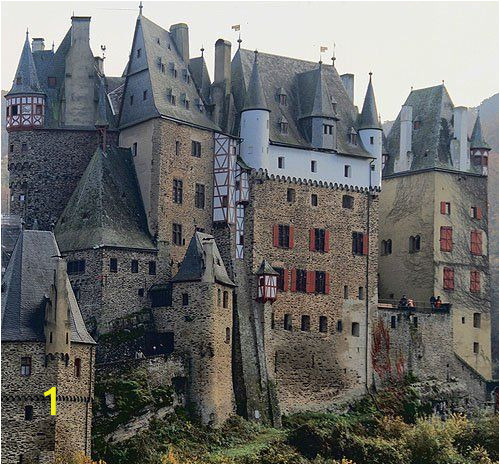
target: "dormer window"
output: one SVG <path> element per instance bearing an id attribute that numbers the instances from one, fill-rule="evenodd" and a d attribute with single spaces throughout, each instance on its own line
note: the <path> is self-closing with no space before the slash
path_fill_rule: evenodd
<path id="1" fill-rule="evenodd" d="M 323 126 L 323 133 L 326 135 L 332 135 L 333 133 L 333 125 L 329 125 L 325 124 Z"/>
<path id="2" fill-rule="evenodd" d="M 16 76 L 16 85 L 21 85 L 22 81 L 22 79 L 19 75 L 17 78 Z"/>
<path id="3" fill-rule="evenodd" d="M 413 130 L 417 130 L 419 129 L 421 125 L 421 121 L 420 118 L 417 117 L 413 122 Z"/>
<path id="4" fill-rule="evenodd" d="M 137 51 L 137 58 L 140 58 L 142 53 L 142 49 L 140 48 L 138 48 Z"/>
<path id="5" fill-rule="evenodd" d="M 277 95 L 277 99 L 280 105 L 286 106 L 287 104 L 287 96 L 285 91 L 282 87 L 278 89 Z"/>
<path id="6" fill-rule="evenodd" d="M 288 122 L 283 116 L 282 118 L 280 118 L 279 122 L 278 122 L 281 135 L 282 134 L 287 134 L 288 132 Z"/>
<path id="7" fill-rule="evenodd" d="M 190 83 L 190 77 L 188 73 L 188 71 L 189 70 L 185 69 L 183 71 L 183 77 L 184 81 L 188 84 Z"/>
<path id="8" fill-rule="evenodd" d="M 184 105 L 186 109 L 189 109 L 189 100 L 186 99 L 184 102 Z"/>
<path id="9" fill-rule="evenodd" d="M 331 102 L 333 111 L 336 115 L 337 111 L 337 103 L 333 98 L 332 96 Z"/>
<path id="10" fill-rule="evenodd" d="M 349 143 L 353 145 L 357 145 L 357 134 L 353 127 L 351 129 L 348 135 L 348 139 Z"/>

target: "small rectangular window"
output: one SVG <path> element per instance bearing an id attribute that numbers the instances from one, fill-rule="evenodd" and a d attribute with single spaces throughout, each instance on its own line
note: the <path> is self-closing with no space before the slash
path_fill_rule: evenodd
<path id="1" fill-rule="evenodd" d="M 285 314 L 284 317 L 284 329 L 288 331 L 291 331 L 292 329 L 292 319 L 290 314 Z"/>
<path id="2" fill-rule="evenodd" d="M 328 330 L 328 324 L 327 317 L 325 316 L 320 316 L 319 319 L 319 331 L 323 333 L 326 333 Z"/>
<path id="3" fill-rule="evenodd" d="M 286 248 L 290 248 L 290 226 L 288 225 L 279 225 L 278 228 L 278 247 Z"/>
<path id="4" fill-rule="evenodd" d="M 364 233 L 360 232 L 353 232 L 352 237 L 352 250 L 354 255 L 364 255 L 365 253 L 365 237 Z"/>
<path id="5" fill-rule="evenodd" d="M 317 161 L 313 160 L 311 162 L 311 172 L 316 173 L 317 171 Z"/>
<path id="6" fill-rule="evenodd" d="M 358 290 L 358 300 L 364 300 L 364 289 L 363 287 L 359 287 Z"/>
<path id="7" fill-rule="evenodd" d="M 9 148 L 11 154 L 12 153 L 14 152 L 14 144 L 10 144 L 10 150 Z"/>
<path id="8" fill-rule="evenodd" d="M 189 303 L 189 295 L 187 293 L 183 293 L 182 296 L 182 304 L 183 306 L 187 306 Z"/>
<path id="9" fill-rule="evenodd" d="M 349 165 L 344 165 L 344 177 L 349 178 L 351 177 L 351 166 Z"/>
<path id="10" fill-rule="evenodd" d="M 337 320 L 337 332 L 341 333 L 343 330 L 343 324 L 342 320 Z"/>
<path id="11" fill-rule="evenodd" d="M 374 137 L 372 136 L 370 136 L 370 144 L 373 145 L 374 143 Z"/>
<path id="12" fill-rule="evenodd" d="M 132 146 L 132 153 L 133 157 L 136 157 L 138 154 L 138 143 L 136 142 L 134 142 Z"/>
<path id="13" fill-rule="evenodd" d="M 347 195 L 343 195 L 342 200 L 342 207 L 344 208 L 353 209 L 354 205 L 354 198 L 351 196 Z"/>
<path id="14" fill-rule="evenodd" d="M 289 188 L 287 190 L 287 202 L 293 203 L 294 201 L 295 203 L 295 189 Z"/>
<path id="15" fill-rule="evenodd" d="M 172 240 L 175 245 L 182 245 L 182 226 L 181 224 L 173 223 L 172 230 Z"/>
<path id="16" fill-rule="evenodd" d="M 205 207 L 205 186 L 201 184 L 195 184 L 195 207 L 197 208 L 204 209 Z"/>
<path id="17" fill-rule="evenodd" d="M 476 328 L 481 328 L 481 314 L 479 313 L 474 313 L 473 316 L 473 327 Z"/>
<path id="18" fill-rule="evenodd" d="M 295 285 L 297 293 L 298 292 L 306 292 L 307 288 L 307 270 L 297 269 L 296 272 L 296 281 Z"/>
<path id="19" fill-rule="evenodd" d="M 173 202 L 178 204 L 182 204 L 183 196 L 183 181 L 178 179 L 174 179 L 173 182 Z"/>
<path id="20" fill-rule="evenodd" d="M 140 58 L 141 57 L 142 49 L 140 48 L 137 49 L 137 55 L 136 53 L 137 58 Z"/>
<path id="21" fill-rule="evenodd" d="M 311 205 L 314 206 L 318 206 L 318 198 L 317 194 L 311 194 Z"/>
<path id="22" fill-rule="evenodd" d="M 351 332 L 352 336 L 359 337 L 360 333 L 360 327 L 359 323 L 355 322 L 353 322 Z"/>
<path id="23" fill-rule="evenodd" d="M 27 143 L 22 143 L 21 146 L 21 152 L 27 152 L 28 148 Z"/>
<path id="24" fill-rule="evenodd" d="M 278 169 L 284 169 L 285 167 L 285 158 L 281 156 L 279 157 L 278 158 Z"/>
<path id="25" fill-rule="evenodd" d="M 310 316 L 308 315 L 302 315 L 301 320 L 301 330 L 304 331 L 310 331 Z"/>
<path id="26" fill-rule="evenodd" d="M 75 358 L 75 375 L 78 379 L 81 375 L 81 359 L 79 358 Z"/>
<path id="27" fill-rule="evenodd" d="M 109 267 L 109 271 L 115 273 L 119 270 L 117 270 L 118 267 L 117 263 L 117 258 L 110 258 Z"/>
<path id="28" fill-rule="evenodd" d="M 143 101 L 147 100 L 147 97 L 148 93 L 147 89 L 143 91 Z"/>
<path id="29" fill-rule="evenodd" d="M 201 142 L 196 141 L 192 141 L 192 156 L 199 157 L 197 158 L 201 157 Z"/>
<path id="30" fill-rule="evenodd" d="M 280 291 L 284 291 L 285 289 L 285 272 L 283 268 L 273 267 L 278 274 L 277 281 L 277 289 Z"/>
<path id="31" fill-rule="evenodd" d="M 33 420 L 33 406 L 28 405 L 24 407 L 24 413 L 25 411 L 24 417 L 26 421 L 29 421 Z M 23 463 L 21 460 L 20 463 Z"/>
<path id="32" fill-rule="evenodd" d="M 134 101 L 134 95 L 130 95 L 129 100 L 131 106 L 133 105 Z"/>
<path id="33" fill-rule="evenodd" d="M 346 285 L 344 285 L 343 293 L 343 297 L 344 299 L 348 299 L 349 297 L 348 286 Z"/>
<path id="34" fill-rule="evenodd" d="M 131 263 L 131 273 L 138 273 L 138 260 L 132 260 Z"/>
<path id="35" fill-rule="evenodd" d="M 474 342 L 473 345 L 473 353 L 478 354 L 479 352 L 479 344 L 478 342 Z"/>
<path id="36" fill-rule="evenodd" d="M 175 153 L 177 157 L 180 153 L 180 141 L 176 141 L 175 144 Z"/>
<path id="37" fill-rule="evenodd" d="M 316 271 L 315 274 L 315 292 L 321 294 L 325 294 L 326 292 L 326 273 L 323 271 Z"/>
<path id="38" fill-rule="evenodd" d="M 150 260 L 148 269 L 149 275 L 156 275 L 156 261 L 151 261 Z"/>
<path id="39" fill-rule="evenodd" d="M 31 357 L 21 357 L 21 363 L 20 372 L 21 376 L 30 376 L 31 374 Z"/>
<path id="40" fill-rule="evenodd" d="M 314 237 L 310 239 L 315 241 L 311 244 L 311 250 L 314 246 L 314 251 L 318 251 L 323 252 L 327 251 L 326 248 L 326 229 L 316 228 L 313 230 L 311 230 L 311 233 L 314 232 Z"/>
<path id="41" fill-rule="evenodd" d="M 391 318 L 391 328 L 396 328 L 397 322 L 396 316 L 394 315 L 392 315 Z"/>

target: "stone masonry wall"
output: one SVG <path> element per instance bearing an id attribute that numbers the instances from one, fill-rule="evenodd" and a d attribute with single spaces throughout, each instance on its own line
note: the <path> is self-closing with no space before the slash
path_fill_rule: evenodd
<path id="1" fill-rule="evenodd" d="M 27 131 L 9 131 L 9 156 L 8 160 L 9 182 L 11 193 L 10 212 L 21 216 L 25 221 L 26 227 L 30 228 L 36 218 L 40 230 L 51 230 L 65 207 L 99 143 L 99 137 L 97 131 L 55 130 L 38 129 Z M 108 144 L 116 144 L 117 133 L 108 132 Z"/>
<path id="2" fill-rule="evenodd" d="M 232 334 L 232 289 L 222 285 L 196 282 L 174 283 L 172 307 L 159 308 L 154 310 L 156 325 L 159 331 L 174 331 L 174 353 L 181 354 L 187 359 L 189 378 L 189 401 L 195 405 L 203 422 L 207 423 L 220 424 L 234 412 L 234 399 L 232 381 L 231 356 Z M 228 308 L 223 307 L 223 292 L 228 292 Z M 188 294 L 188 306 L 182 306 L 182 294 Z"/>
<path id="3" fill-rule="evenodd" d="M 212 131 L 203 130 L 161 119 L 156 119 L 153 134 L 153 154 L 151 170 L 151 215 L 150 222 L 152 234 L 157 236 L 160 252 L 169 258 L 169 263 L 171 267 L 171 276 L 175 275 L 184 256 L 190 240 L 194 233 L 196 228 L 201 228 L 207 233 L 211 233 L 212 227 L 213 165 L 214 143 Z M 195 187 L 197 183 L 205 186 L 205 205 L 203 209 L 195 207 Z M 182 204 L 174 203 L 173 198 L 173 179 L 182 180 L 183 184 Z M 182 224 L 182 245 L 175 245 L 172 241 L 172 223 Z M 201 142 L 201 157 L 192 156 L 192 141 Z M 176 155 L 176 142 L 179 142 L 179 151 Z"/>
<path id="4" fill-rule="evenodd" d="M 245 213 L 245 256 L 253 273 L 247 280 L 252 283 L 251 298 L 257 297 L 255 272 L 265 258 L 273 266 L 290 270 L 294 268 L 330 272 L 330 294 L 290 292 L 290 281 L 287 292 L 279 292 L 276 302 L 272 306 L 272 315 L 266 316 L 267 326 L 271 326 L 274 318 L 274 327 L 265 327 L 265 344 L 269 370 L 274 370 L 281 411 L 287 413 L 304 410 L 324 410 L 336 402 L 364 392 L 366 372 L 370 381 L 370 362 L 366 365 L 366 273 L 367 257 L 354 255 L 352 251 L 352 235 L 353 231 L 366 232 L 367 194 L 281 180 L 263 180 L 256 178 L 251 185 L 251 201 Z M 369 306 L 371 311 L 377 303 L 377 273 L 378 199 L 372 195 L 371 202 L 369 260 Z M 294 246 L 290 249 L 274 247 L 272 231 L 275 224 L 294 225 Z M 309 251 L 309 230 L 316 227 L 330 230 L 330 252 Z M 346 194 L 354 197 L 354 208 L 342 208 L 342 197 Z M 301 315 L 310 315 L 310 331 L 301 331 Z M 319 316 L 327 316 L 328 328 L 325 333 L 319 331 Z M 292 315 L 292 332 L 284 329 L 284 314 Z M 287 202 L 287 188 L 295 189 L 295 202 Z M 359 324 L 359 337 L 352 334 L 352 323 Z M 311 206 L 311 194 L 317 194 L 318 206 Z M 344 300 L 344 286 L 348 286 L 348 298 Z M 342 320 L 342 331 L 337 331 L 338 320 Z M 358 299 L 358 291 L 362 287 L 362 299 Z"/>
<path id="5" fill-rule="evenodd" d="M 78 344 L 72 344 L 68 367 L 62 359 L 50 359 L 45 367 L 45 343 L 2 343 L 2 456 L 4 462 L 39 461 L 47 457 L 61 458 L 68 457 L 76 451 L 81 451 L 90 455 L 91 404 L 93 393 L 93 346 Z M 20 376 L 20 361 L 22 356 L 32 356 L 32 374 L 27 377 Z M 50 415 L 50 397 L 44 397 L 43 393 L 54 386 L 57 388 L 56 417 Z M 27 421 L 24 417 L 24 408 L 27 404 L 33 406 L 33 421 Z M 78 379 L 75 375 L 74 361 L 76 357 L 81 359 L 81 374 Z"/>

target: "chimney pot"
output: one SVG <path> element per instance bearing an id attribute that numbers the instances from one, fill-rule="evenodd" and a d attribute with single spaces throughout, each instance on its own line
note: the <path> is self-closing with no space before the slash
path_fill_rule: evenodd
<path id="1" fill-rule="evenodd" d="M 347 73 L 340 76 L 341 79 L 345 89 L 352 103 L 354 102 L 354 74 Z"/>
<path id="2" fill-rule="evenodd" d="M 214 82 L 215 84 L 219 83 L 226 82 L 226 93 L 230 90 L 231 66 L 231 48 L 232 44 L 228 41 L 223 39 L 218 39 L 215 44 L 215 63 Z"/>
<path id="3" fill-rule="evenodd" d="M 45 48 L 44 42 L 44 38 L 33 38 L 32 41 L 32 51 L 34 52 L 39 51 L 43 51 Z"/>
<path id="4" fill-rule="evenodd" d="M 170 33 L 177 49 L 185 64 L 189 66 L 189 29 L 187 23 L 180 23 L 170 26 Z"/>

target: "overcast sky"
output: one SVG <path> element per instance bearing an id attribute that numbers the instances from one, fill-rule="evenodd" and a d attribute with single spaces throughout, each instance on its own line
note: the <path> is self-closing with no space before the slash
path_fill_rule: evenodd
<path id="1" fill-rule="evenodd" d="M 336 45 L 336 65 L 339 73 L 355 73 L 355 103 L 361 107 L 369 72 L 373 70 L 374 88 L 382 120 L 395 118 L 411 87 L 420 88 L 440 84 L 443 79 L 455 105 L 475 106 L 498 91 L 498 2 L 353 2 L 172 2 L 144 0 L 143 14 L 166 29 L 173 23 L 185 22 L 189 25 L 191 57 L 198 56 L 203 43 L 209 72 L 213 76 L 213 45 L 220 36 L 231 41 L 235 52 L 238 34 L 231 30 L 231 25 L 240 24 L 244 48 L 315 61 L 319 61 L 319 46 L 330 47 L 322 58 L 329 64 L 334 41 Z M 112 1 L 92 2 L 83 1 L 75 2 L 3 2 L 1 6 L 2 90 L 10 88 L 24 40 L 27 26 L 31 37 L 44 37 L 48 48 L 54 40 L 56 49 L 70 26 L 70 15 L 91 16 L 91 46 L 95 55 L 100 54 L 100 45 L 106 44 L 105 71 L 107 75 L 122 75 L 131 46 L 139 2 Z"/>

